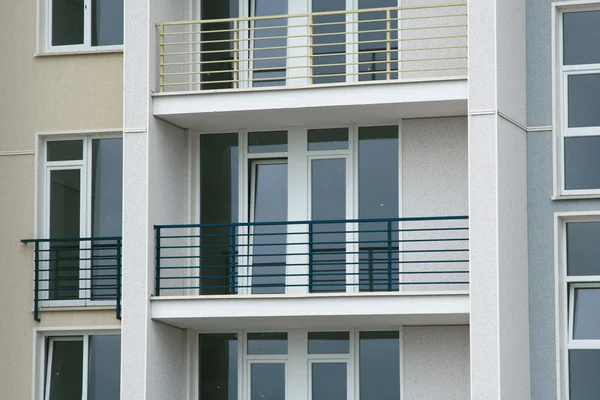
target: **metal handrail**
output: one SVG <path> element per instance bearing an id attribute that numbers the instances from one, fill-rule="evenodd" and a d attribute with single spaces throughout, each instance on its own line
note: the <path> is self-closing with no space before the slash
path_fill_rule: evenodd
<path id="1" fill-rule="evenodd" d="M 378 218 L 365 219 L 187 224 L 155 225 L 155 295 L 216 294 L 250 294 L 257 288 L 261 290 L 273 289 L 282 294 L 292 287 L 305 289 L 307 293 L 326 291 L 395 291 L 404 286 L 442 286 L 461 287 L 468 284 L 468 216 L 446 216 L 442 217 Z"/>
<path id="2" fill-rule="evenodd" d="M 467 69 L 467 2 L 452 3 L 291 14 L 265 16 L 164 22 L 156 23 L 159 40 L 159 92 L 169 90 L 186 91 L 251 88 L 256 86 L 285 85 L 301 86 L 335 82 L 356 83 L 363 80 L 394 80 L 403 78 L 465 76 Z M 313 62 L 314 57 L 322 57 L 318 49 L 330 49 L 336 46 L 345 46 L 345 60 L 339 64 L 319 65 Z M 374 69 L 368 69 L 373 63 L 360 62 L 361 47 L 379 43 L 383 56 Z M 402 66 L 404 62 L 420 63 L 418 67 L 407 68 Z M 276 21 L 268 26 L 259 26 L 266 21 Z M 335 74 L 323 68 L 336 68 Z M 339 17 L 340 21 L 331 21 L 332 17 Z M 227 30 L 218 25 L 228 24 Z M 336 32 L 322 31 L 333 28 Z M 276 75 L 265 77 L 266 72 Z M 318 21 L 326 17 L 330 20 Z M 412 55 L 406 58 L 407 51 Z M 266 64 L 257 67 L 256 63 Z"/>
<path id="3" fill-rule="evenodd" d="M 34 243 L 34 320 L 40 322 L 40 309 L 43 303 L 47 305 L 55 302 L 60 303 L 71 301 L 87 303 L 91 301 L 115 301 L 116 318 L 121 320 L 121 308 L 122 238 L 118 236 L 106 237 L 64 238 L 26 239 L 20 241 L 24 244 Z M 93 291 L 105 292 L 98 294 Z M 98 275 L 100 271 L 104 272 Z"/>

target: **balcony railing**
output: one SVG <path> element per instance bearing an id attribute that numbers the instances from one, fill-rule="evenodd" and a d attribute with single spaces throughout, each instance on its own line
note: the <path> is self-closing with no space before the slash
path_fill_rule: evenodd
<path id="1" fill-rule="evenodd" d="M 97 237 L 91 238 L 24 239 L 21 243 L 32 243 L 34 247 L 34 317 L 36 321 L 40 321 L 39 312 L 41 307 L 48 306 L 98 306 L 115 304 L 116 310 L 116 318 L 121 320 L 121 272 L 122 262 L 121 258 L 122 244 L 122 237 Z"/>
<path id="2" fill-rule="evenodd" d="M 275 222 L 155 226 L 156 236 L 156 271 L 155 292 L 157 296 L 262 294 L 350 292 L 438 291 L 468 288 L 468 216 L 452 216 L 447 217 Z"/>
<path id="3" fill-rule="evenodd" d="M 159 51 L 159 92 L 225 89 L 278 86 L 304 86 L 316 84 L 450 77 L 465 77 L 467 70 L 467 2 L 365 9 L 358 10 L 221 19 L 158 23 Z"/>

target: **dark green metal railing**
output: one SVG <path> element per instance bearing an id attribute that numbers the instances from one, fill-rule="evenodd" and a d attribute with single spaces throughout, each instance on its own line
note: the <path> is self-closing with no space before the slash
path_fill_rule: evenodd
<path id="1" fill-rule="evenodd" d="M 81 306 L 98 304 L 108 301 L 116 303 L 116 318 L 121 320 L 121 305 L 122 237 L 96 237 L 94 238 L 64 238 L 42 239 L 25 239 L 20 241 L 24 244 L 33 243 L 34 247 L 34 320 L 40 321 L 39 311 L 42 306 L 61 305 Z"/>
<path id="2" fill-rule="evenodd" d="M 179 295 L 202 295 L 345 292 L 365 292 L 411 290 L 419 291 L 462 289 L 468 289 L 468 216 L 450 216 L 444 217 L 302 221 L 180 225 L 156 225 L 155 269 L 155 292 L 156 296 Z"/>

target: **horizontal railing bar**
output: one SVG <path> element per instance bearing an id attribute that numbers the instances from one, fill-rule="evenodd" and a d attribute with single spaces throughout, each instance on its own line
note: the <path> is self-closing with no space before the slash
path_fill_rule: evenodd
<path id="1" fill-rule="evenodd" d="M 154 225 L 154 228 L 166 229 L 173 228 L 184 228 L 221 227 L 241 226 L 245 227 L 250 226 L 281 225 L 322 224 L 345 223 L 360 223 L 395 222 L 412 222 L 435 221 L 443 221 L 468 220 L 469 216 L 439 216 L 435 217 L 414 217 L 392 218 L 368 218 L 362 219 L 332 220 L 313 220 L 270 222 L 245 222 L 223 223 L 191 224 L 168 224 Z"/>
<path id="2" fill-rule="evenodd" d="M 460 7 L 466 7 L 468 3 L 462 2 L 457 3 L 453 3 L 426 5 L 388 7 L 374 8 L 359 10 L 348 10 L 332 11 L 305 13 L 276 15 L 272 16 L 244 17 L 201 20 L 164 22 L 158 23 L 155 25 L 162 27 L 195 24 L 251 21 L 267 20 L 288 18 L 311 17 L 338 15 L 355 14 L 378 12 L 395 11 L 424 10 Z"/>
<path id="3" fill-rule="evenodd" d="M 112 237 L 96 237 L 74 238 L 57 238 L 35 239 L 22 239 L 21 242 L 24 243 L 42 243 L 61 242 L 65 242 L 88 241 L 99 241 L 118 240 L 122 240 L 122 237 L 116 236 Z"/>

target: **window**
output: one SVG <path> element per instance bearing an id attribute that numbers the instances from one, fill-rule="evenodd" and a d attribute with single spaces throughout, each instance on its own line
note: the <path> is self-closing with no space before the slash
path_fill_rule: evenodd
<path id="1" fill-rule="evenodd" d="M 400 400 L 400 343 L 398 331 L 314 331 L 310 332 L 294 330 L 287 332 L 245 333 L 215 333 L 199 335 L 199 398 L 214 400 L 285 400 L 292 389 L 295 397 L 313 400 L 335 400 L 374 399 Z"/>
<path id="2" fill-rule="evenodd" d="M 46 25 L 44 31 L 45 50 L 50 52 L 98 50 L 103 50 L 122 47 L 123 41 L 124 6 L 123 0 L 45 0 L 44 19 Z"/>
<path id="3" fill-rule="evenodd" d="M 600 252 L 597 244 L 600 240 L 600 222 L 566 222 L 566 256 L 564 294 L 566 300 L 563 304 L 567 317 L 562 319 L 564 324 L 568 325 L 565 351 L 562 358 L 563 376 L 566 383 L 564 397 L 573 400 L 587 400 L 596 399 L 600 389 L 600 382 L 594 376 L 594 372 L 600 368 L 600 321 L 597 310 L 600 303 L 600 267 L 598 263 Z"/>
<path id="4" fill-rule="evenodd" d="M 44 392 L 44 400 L 118 400 L 120 396 L 120 362 L 121 344 L 120 335 L 82 335 L 80 336 L 59 336 L 46 338 L 46 351 Z"/>
<path id="5" fill-rule="evenodd" d="M 582 10 L 568 10 L 558 14 L 559 31 L 558 40 L 559 55 L 557 60 L 558 68 L 557 82 L 560 101 L 560 110 L 556 126 L 560 133 L 558 144 L 560 150 L 559 155 L 562 162 L 559 171 L 559 186 L 565 195 L 600 194 L 600 159 L 596 156 L 600 151 L 600 52 L 596 46 L 600 38 L 600 10 L 586 9 Z"/>
<path id="6" fill-rule="evenodd" d="M 59 139 L 46 142 L 40 191 L 43 195 L 42 226 L 42 237 L 47 240 L 40 252 L 40 298 L 47 300 L 96 301 L 101 300 L 114 300 L 117 294 L 118 270 L 120 263 L 120 242 L 122 218 L 122 139 L 117 137 L 86 137 L 72 140 Z"/>

